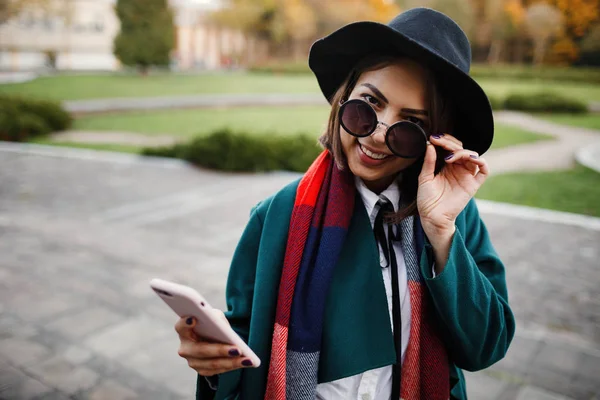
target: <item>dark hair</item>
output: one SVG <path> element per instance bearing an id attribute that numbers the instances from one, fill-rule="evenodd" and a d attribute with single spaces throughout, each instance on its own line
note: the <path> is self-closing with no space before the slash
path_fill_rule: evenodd
<path id="1" fill-rule="evenodd" d="M 347 100 L 355 85 L 362 73 L 383 68 L 397 62 L 402 56 L 376 55 L 371 55 L 358 62 L 348 76 L 335 93 L 331 101 L 332 106 L 326 130 L 319 139 L 320 144 L 332 154 L 333 158 L 341 170 L 347 168 L 347 161 L 343 152 L 340 135 L 339 109 L 343 100 Z M 452 114 L 449 102 L 442 94 L 442 89 L 432 71 L 427 72 L 427 94 L 429 106 L 430 122 L 427 136 L 438 133 L 451 133 L 451 118 Z M 398 175 L 401 193 L 401 206 L 398 212 L 389 217 L 389 222 L 396 223 L 408 216 L 418 214 L 416 199 L 418 184 L 418 179 L 423 163 L 424 155 Z M 444 157 L 449 153 L 441 148 L 436 147 L 437 159 L 435 171 L 436 175 L 445 165 Z"/>

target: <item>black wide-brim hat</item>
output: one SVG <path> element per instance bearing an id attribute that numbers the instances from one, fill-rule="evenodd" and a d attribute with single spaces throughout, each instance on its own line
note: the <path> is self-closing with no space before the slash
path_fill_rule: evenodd
<path id="1" fill-rule="evenodd" d="M 493 115 L 490 103 L 484 91 L 469 75 L 471 60 L 471 49 L 467 37 L 460 27 L 449 17 L 437 11 L 426 8 L 414 8 L 399 14 L 387 25 L 374 22 L 358 22 L 347 25 L 314 43 L 310 49 L 309 66 L 316 76 L 322 92 L 330 103 L 335 93 L 359 61 L 370 55 L 395 55 L 407 57 L 421 63 L 433 71 L 445 97 L 451 101 L 453 106 L 453 135 L 463 142 L 464 148 L 482 154 L 489 149 L 493 139 L 494 131 Z"/>

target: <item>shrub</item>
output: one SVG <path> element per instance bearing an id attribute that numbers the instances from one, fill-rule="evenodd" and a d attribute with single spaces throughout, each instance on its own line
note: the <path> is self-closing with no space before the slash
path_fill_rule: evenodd
<path id="1" fill-rule="evenodd" d="M 307 62 L 305 60 L 300 62 L 280 61 L 271 62 L 263 64 L 259 64 L 249 67 L 249 71 L 257 73 L 282 74 L 311 74 L 312 72 L 309 67 Z"/>
<path id="2" fill-rule="evenodd" d="M 600 69 L 596 68 L 566 67 L 546 66 L 540 67 L 529 65 L 494 65 L 476 64 L 471 66 L 471 76 L 476 79 L 502 79 L 562 81 L 592 83 L 600 83 Z M 296 74 L 308 74 L 312 73 L 306 61 L 297 62 L 280 60 L 262 64 L 255 65 L 250 67 L 249 71 L 261 73 Z"/>
<path id="3" fill-rule="evenodd" d="M 504 107 L 504 100 L 497 97 L 488 96 L 492 109 L 496 111 L 498 110 L 502 110 Z"/>
<path id="4" fill-rule="evenodd" d="M 31 113 L 15 112 L 9 108 L 0 109 L 0 140 L 21 142 L 27 140 L 33 136 L 48 134 L 51 130 L 45 121 L 37 115 Z"/>
<path id="5" fill-rule="evenodd" d="M 541 67 L 528 65 L 486 65 L 478 64 L 471 67 L 471 76 L 475 79 L 500 79 L 523 80 L 564 81 L 571 82 L 594 83 L 600 83 L 600 69 L 596 68 L 545 66 Z"/>
<path id="6" fill-rule="evenodd" d="M 237 172 L 246 171 L 250 172 L 259 171 L 285 170 L 303 172 L 308 168 L 321 151 L 317 144 L 316 139 L 305 135 L 290 136 L 256 135 L 237 133 L 224 129 L 215 132 L 207 136 L 198 137 L 185 144 L 178 144 L 168 147 L 143 149 L 143 155 L 162 156 L 180 158 L 199 166 L 212 169 Z"/>
<path id="7" fill-rule="evenodd" d="M 510 95 L 505 99 L 504 104 L 505 109 L 529 112 L 551 112 L 574 113 L 585 113 L 589 110 L 586 104 L 577 100 L 565 97 L 555 93 L 549 92 L 541 92 L 530 94 L 514 94 Z"/>
<path id="8" fill-rule="evenodd" d="M 23 141 L 35 136 L 44 135 L 54 131 L 64 130 L 70 127 L 72 120 L 71 116 L 57 103 L 49 101 L 33 99 L 29 99 L 13 96 L 0 95 L 0 140 Z"/>
<path id="9" fill-rule="evenodd" d="M 58 103 L 44 100 L 30 100 L 20 99 L 17 103 L 17 107 L 24 112 L 34 114 L 43 119 L 52 131 L 59 131 L 68 129 L 72 123 L 72 118 L 69 113 L 64 110 Z"/>

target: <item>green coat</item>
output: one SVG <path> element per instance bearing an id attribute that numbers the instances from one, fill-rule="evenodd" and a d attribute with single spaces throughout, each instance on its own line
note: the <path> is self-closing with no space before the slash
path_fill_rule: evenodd
<path id="1" fill-rule="evenodd" d="M 493 248 L 473 199 L 458 217 L 447 264 L 441 274 L 432 279 L 433 251 L 426 237 L 420 263 L 423 276 L 439 318 L 440 332 L 446 345 L 451 365 L 451 394 L 458 399 L 466 399 L 465 381 L 461 369 L 474 371 L 486 368 L 504 357 L 514 334 L 515 322 L 508 301 L 504 267 Z M 262 361 L 261 367 L 233 371 L 220 375 L 216 394 L 210 390 L 204 377 L 198 378 L 197 399 L 236 399 L 239 393 L 242 400 L 264 399 L 278 291 L 291 213 L 299 180 L 295 181 L 254 208 L 233 257 L 226 290 L 228 310 L 226 315 L 233 327 L 248 344 Z M 335 270 L 325 310 L 323 338 L 318 377 L 320 384 L 395 363 L 395 353 L 387 302 L 377 247 L 365 207 L 357 193 L 354 211 L 343 250 Z"/>

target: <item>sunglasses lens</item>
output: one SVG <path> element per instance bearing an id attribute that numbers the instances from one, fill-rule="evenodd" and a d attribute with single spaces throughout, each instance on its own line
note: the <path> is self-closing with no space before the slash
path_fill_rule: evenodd
<path id="1" fill-rule="evenodd" d="M 368 136 L 375 129 L 377 122 L 377 118 L 373 109 L 366 103 L 362 101 L 349 101 L 343 105 L 340 114 L 340 120 L 343 127 L 350 134 L 361 137 Z"/>
<path id="2" fill-rule="evenodd" d="M 398 122 L 391 127 L 386 138 L 387 143 L 391 151 L 398 156 L 408 158 L 412 158 L 419 157 L 425 151 L 426 145 L 426 138 L 421 128 L 416 124 L 409 122 Z"/>

